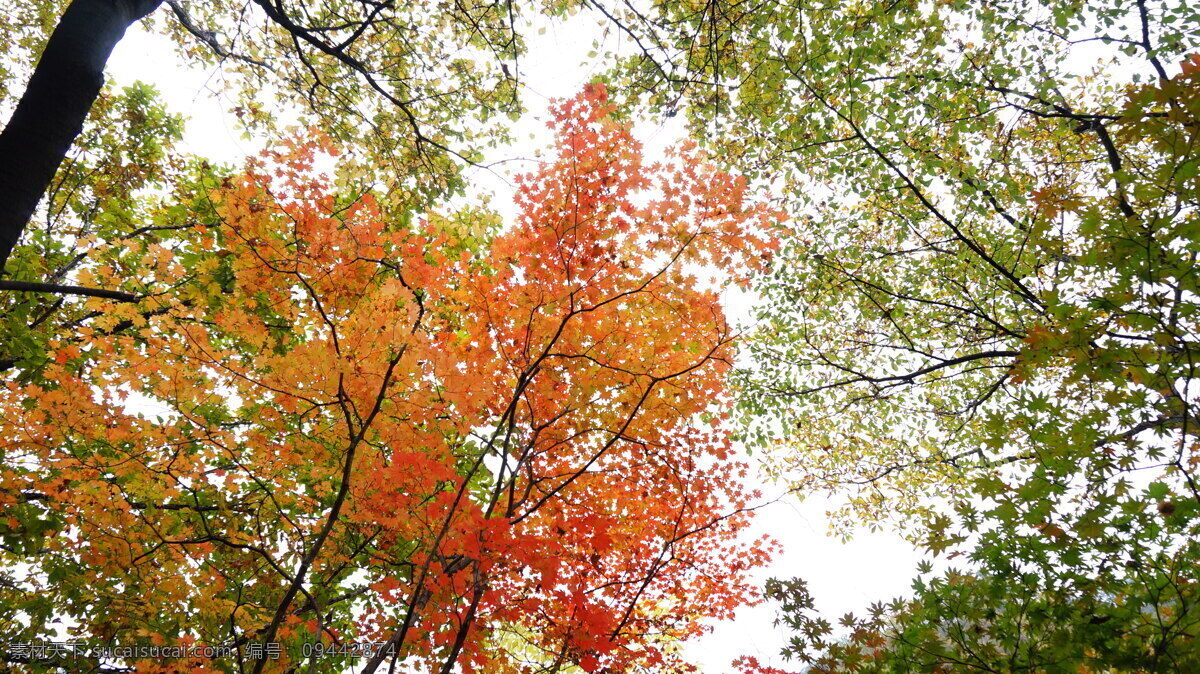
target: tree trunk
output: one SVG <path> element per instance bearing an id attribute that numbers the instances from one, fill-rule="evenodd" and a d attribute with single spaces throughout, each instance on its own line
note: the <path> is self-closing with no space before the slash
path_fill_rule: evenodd
<path id="1" fill-rule="evenodd" d="M 81 131 L 84 120 L 104 82 L 104 67 L 113 49 L 128 27 L 154 10 L 163 0 L 73 0 L 53 32 L 11 119 L 0 135 L 0 275 L 12 250 L 72 144 Z"/>

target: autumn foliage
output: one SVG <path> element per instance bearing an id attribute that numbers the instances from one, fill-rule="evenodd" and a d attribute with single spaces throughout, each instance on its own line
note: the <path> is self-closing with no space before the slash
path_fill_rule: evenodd
<path id="1" fill-rule="evenodd" d="M 424 670 L 502 672 L 581 670 L 589 672 L 667 671 L 683 665 L 676 644 L 757 597 L 745 574 L 768 559 L 770 543 L 741 540 L 753 496 L 742 487 L 724 419 L 735 336 L 722 310 L 720 286 L 745 282 L 770 259 L 775 213 L 747 202 L 745 181 L 711 170 L 694 149 L 682 148 L 661 164 L 645 165 L 627 126 L 613 120 L 603 86 L 554 107 L 559 144 L 553 158 L 520 182 L 518 222 L 480 234 L 443 215 L 392 223 L 370 194 L 343 194 L 323 166 L 336 150 L 322 138 L 299 139 L 269 153 L 201 200 L 209 209 L 174 242 L 145 245 L 138 274 L 150 291 L 136 304 L 87 300 L 97 316 L 55 342 L 43 371 L 8 383 L 0 396 L 4 563 L 12 583 L 0 588 L 7 626 L 19 614 L 29 618 L 15 638 L 48 639 L 59 617 L 69 638 L 88 644 L 200 644 L 232 646 L 237 656 L 207 660 L 130 662 L 143 670 L 284 670 L 303 660 L 303 645 L 387 641 L 406 664 Z M 114 288 L 126 280 L 99 252 L 79 281 Z M 249 645 L 274 640 L 285 646 L 281 660 L 250 660 Z M 316 662 L 323 671 L 349 663 L 327 655 Z"/>

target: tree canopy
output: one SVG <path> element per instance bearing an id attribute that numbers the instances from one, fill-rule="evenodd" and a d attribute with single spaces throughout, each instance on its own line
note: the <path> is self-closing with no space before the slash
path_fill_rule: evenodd
<path id="1" fill-rule="evenodd" d="M 1197 346 L 1197 163 L 1200 12 L 1179 3 L 833 3 L 762 7 L 732 4 L 701 13 L 669 4 L 645 21 L 664 29 L 662 46 L 647 47 L 624 80 L 649 92 L 652 106 L 689 106 L 693 126 L 737 164 L 791 196 L 796 223 L 765 283 L 754 362 L 743 377 L 745 437 L 799 493 L 828 492 L 844 497 L 835 522 L 844 532 L 857 523 L 899 527 L 928 550 L 961 563 L 918 580 L 914 599 L 880 606 L 835 637 L 801 581 L 780 581 L 770 587 L 797 636 L 788 652 L 824 671 L 1057 670 L 1188 671 L 1197 667 L 1198 444 L 1195 358 Z"/>
<path id="2" fill-rule="evenodd" d="M 234 654 L 184 663 L 126 657 L 121 663 L 153 670 L 378 667 L 389 658 L 424 672 L 687 671 L 676 644 L 760 597 L 751 579 L 773 546 L 743 537 L 755 500 L 739 452 L 746 448 L 792 493 L 839 498 L 830 526 L 844 536 L 861 526 L 900 531 L 931 556 L 909 594 L 831 625 L 804 579 L 775 578 L 762 589 L 793 636 L 784 653 L 815 671 L 1188 671 L 1200 669 L 1200 416 L 1196 415 L 1200 156 L 1200 9 L 1178 2 L 957 1 L 548 3 L 531 8 L 545 17 L 586 10 L 624 36 L 636 51 L 555 111 L 556 154 L 519 182 L 517 221 L 447 204 L 466 187 L 459 168 L 507 137 L 503 123 L 518 114 L 523 25 L 515 4 L 254 1 L 243 5 L 79 0 L 14 8 L 0 100 L 15 111 L 0 140 L 0 243 L 17 246 L 0 279 L 2 563 L 0 625 L 30 641 L 63 630 L 85 646 L 211 644 Z M 239 171 L 178 152 L 182 125 L 144 84 L 112 92 L 98 79 L 112 44 L 140 17 L 174 37 L 188 60 L 223 63 L 240 118 L 271 147 Z M 694 138 L 658 162 L 643 159 L 626 118 L 684 115 Z M 731 327 L 718 290 L 733 283 L 757 300 L 748 336 Z M 286 132 L 271 101 L 284 94 L 309 131 Z M 9 653 L 8 661 L 46 670 L 64 661 Z M 251 646 L 282 642 L 280 660 L 253 657 Z M 362 641 L 387 645 L 364 655 L 332 648 Z M 105 30 L 79 32 L 88 16 L 104 16 Z M 781 672 L 747 657 L 745 672 Z"/>
<path id="3" fill-rule="evenodd" d="M 244 3 L 191 3 L 180 0 L 72 0 L 68 2 L 6 3 L 4 13 L 12 19 L 0 27 L 0 39 L 13 48 L 0 71 L 0 107 L 13 112 L 0 138 L 0 198 L 10 205 L 0 213 L 0 270 L 8 269 L 5 263 L 85 122 L 103 88 L 105 66 L 112 50 L 134 22 L 173 39 L 186 65 L 219 65 L 237 114 L 248 126 L 277 136 L 277 121 L 293 116 L 317 125 L 365 158 L 376 179 L 408 202 L 413 192 L 431 198 L 463 189 L 458 173 L 459 160 L 478 161 L 481 150 L 505 139 L 503 121 L 521 112 L 517 89 L 526 19 L 514 3 L 437 2 L 402 3 L 353 0 L 313 3 L 291 3 L 266 0 Z M 568 2 L 526 9 L 551 16 L 575 9 Z"/>
<path id="4" fill-rule="evenodd" d="M 249 171 L 212 183 L 201 173 L 184 208 L 173 201 L 160 216 L 184 219 L 136 247 L 102 245 L 78 280 L 136 295 L 136 301 L 87 300 L 97 315 L 70 334 L 49 338 L 45 361 L 26 359 L 3 393 L 5 585 L 0 591 L 0 619 L 14 641 L 45 639 L 59 620 L 79 647 L 193 645 L 231 648 L 233 656 L 169 661 L 126 659 L 145 672 L 197 666 L 278 671 L 316 659 L 314 644 L 385 643 L 367 662 L 369 672 L 391 655 L 441 671 L 650 670 L 677 666 L 675 643 L 756 596 L 745 574 L 766 560 L 769 544 L 739 540 L 751 505 L 723 418 L 733 339 L 714 290 L 701 288 L 690 266 L 721 264 L 725 283 L 742 283 L 770 257 L 773 211 L 746 203 L 746 182 L 715 171 L 688 147 L 664 163 L 644 164 L 626 126 L 612 120 L 601 85 L 557 107 L 557 158 L 521 180 L 521 219 L 503 231 L 470 213 L 422 216 L 404 226 L 385 222 L 372 195 L 343 193 L 313 164 L 337 151 L 326 137 L 294 138 L 255 161 Z M 252 658 L 251 643 L 283 644 L 280 660 Z M 62 666 L 62 657 L 31 665 Z"/>

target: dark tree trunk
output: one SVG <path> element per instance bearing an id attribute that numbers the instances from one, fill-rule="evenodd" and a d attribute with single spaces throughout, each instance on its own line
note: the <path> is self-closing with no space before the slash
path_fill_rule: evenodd
<path id="1" fill-rule="evenodd" d="M 104 67 L 113 49 L 128 27 L 154 10 L 164 0 L 73 0 L 54 30 L 12 117 L 0 135 L 0 275 L 12 250 L 72 144 L 81 131 L 84 120 L 104 82 Z"/>

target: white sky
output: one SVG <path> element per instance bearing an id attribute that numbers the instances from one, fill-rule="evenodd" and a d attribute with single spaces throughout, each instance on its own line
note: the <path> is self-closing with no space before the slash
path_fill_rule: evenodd
<path id="1" fill-rule="evenodd" d="M 820 609 L 832 623 L 847 612 L 860 612 L 871 603 L 907 594 L 920 557 L 913 547 L 894 534 L 862 532 L 847 545 L 825 535 L 827 524 L 823 496 L 802 503 L 790 498 L 760 509 L 754 529 L 755 535 L 766 533 L 781 541 L 784 551 L 772 565 L 756 574 L 761 582 L 769 577 L 804 577 Z M 220 80 L 220 72 L 183 70 L 165 39 L 143 33 L 135 27 L 117 47 L 108 65 L 107 74 L 121 87 L 138 80 L 156 85 L 171 111 L 187 116 L 185 150 L 213 159 L 234 163 L 258 148 L 241 137 L 233 118 L 207 89 Z M 546 105 L 551 98 L 572 96 L 603 68 L 587 55 L 599 33 L 594 24 L 577 19 L 566 25 L 550 25 L 542 36 L 530 31 L 530 48 L 520 65 L 525 105 L 532 110 L 519 123 L 513 136 L 519 140 L 507 151 L 507 157 L 533 158 L 538 150 L 548 148 L 551 140 L 546 124 Z M 774 605 L 741 610 L 734 621 L 714 625 L 713 633 L 684 647 L 687 655 L 706 674 L 728 674 L 731 660 L 743 654 L 758 657 L 763 664 L 785 665 L 778 655 L 787 635 L 774 626 Z M 501 175 L 476 169 L 466 175 L 474 188 L 495 194 L 491 206 L 511 216 L 512 187 Z M 651 159 L 683 131 L 677 122 L 666 126 L 653 119 L 636 124 L 635 133 L 645 144 Z M 528 162 L 505 162 L 495 171 L 522 172 L 530 169 Z M 762 490 L 773 497 L 783 489 L 763 484 Z M 610 37 L 608 47 L 618 47 Z"/>

